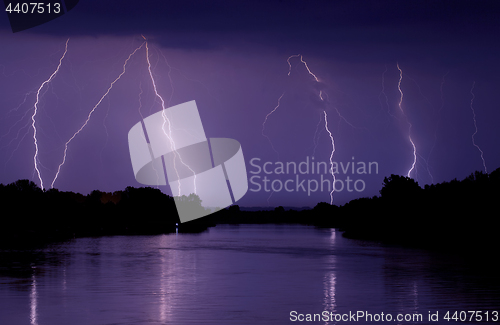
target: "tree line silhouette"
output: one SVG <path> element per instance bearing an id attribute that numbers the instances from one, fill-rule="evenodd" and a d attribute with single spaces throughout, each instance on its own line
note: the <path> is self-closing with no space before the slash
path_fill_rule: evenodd
<path id="1" fill-rule="evenodd" d="M 129 186 L 124 190 L 111 193 L 103 192 L 96 190 L 87 195 L 71 192 L 65 192 L 54 189 L 43 191 L 34 182 L 25 179 L 6 185 L 0 184 L 0 199 L 3 209 L 0 226 L 0 246 L 29 246 L 79 237 L 114 235 L 144 235 L 176 232 L 176 225 L 179 221 L 173 197 L 163 194 L 160 190 L 149 187 L 134 188 Z M 188 231 L 200 231 L 207 228 L 206 222 L 194 222 L 184 227 Z"/>
<path id="2" fill-rule="evenodd" d="M 498 231 L 500 217 L 498 203 L 500 196 L 500 168 L 489 174 L 477 171 L 461 181 L 456 180 L 430 185 L 421 188 L 415 180 L 404 176 L 393 175 L 384 178 L 379 196 L 355 199 L 342 206 L 331 205 L 321 201 L 313 209 L 297 211 L 292 209 L 286 210 L 281 206 L 269 211 L 242 211 L 237 204 L 205 217 L 175 226 L 179 221 L 173 197 L 163 194 L 160 190 L 149 187 L 128 187 L 124 190 L 111 193 L 95 190 L 87 195 L 53 189 L 44 191 L 31 181 L 22 179 L 7 185 L 0 184 L 0 201 L 3 207 L 0 228 L 0 246 L 28 246 L 86 236 L 121 235 L 146 235 L 179 232 L 199 232 L 217 224 L 270 223 L 292 223 L 340 229 L 348 237 L 431 248 L 447 249 L 481 257 L 499 248 Z"/>

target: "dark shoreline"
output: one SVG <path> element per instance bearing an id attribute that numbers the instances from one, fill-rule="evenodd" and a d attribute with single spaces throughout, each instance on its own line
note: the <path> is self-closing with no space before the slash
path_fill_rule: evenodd
<path id="1" fill-rule="evenodd" d="M 453 181 L 427 186 L 423 189 L 412 179 L 402 176 L 392 175 L 385 179 L 379 196 L 356 199 L 340 207 L 323 202 L 308 210 L 285 210 L 282 206 L 269 211 L 245 211 L 234 205 L 202 218 L 180 224 L 173 198 L 162 193 L 157 189 L 128 187 L 123 191 L 109 193 L 94 191 L 86 196 L 71 192 L 61 192 L 55 189 L 43 191 L 27 179 L 6 185 L 0 184 L 0 196 L 5 211 L 15 211 L 3 215 L 0 231 L 0 249 L 28 249 L 42 247 L 47 244 L 83 237 L 126 235 L 153 235 L 173 233 L 197 233 L 219 224 L 298 224 L 326 228 L 335 228 L 343 232 L 344 237 L 412 247 L 443 251 L 463 256 L 489 266 L 498 254 L 500 246 L 499 234 L 500 214 L 496 201 L 500 196 L 500 168 L 489 174 L 476 172 L 462 181 Z"/>

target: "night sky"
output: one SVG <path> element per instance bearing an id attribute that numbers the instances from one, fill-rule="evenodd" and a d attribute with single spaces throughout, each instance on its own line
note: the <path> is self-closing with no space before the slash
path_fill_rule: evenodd
<path id="1" fill-rule="evenodd" d="M 249 192 L 237 203 L 241 206 L 313 206 L 320 202 L 331 202 L 328 189 L 307 193 L 307 181 L 333 180 L 329 173 L 290 174 L 278 175 L 274 169 L 278 161 L 300 163 L 306 160 L 330 164 L 332 141 L 325 127 L 325 111 L 335 147 L 332 160 L 338 164 L 338 183 L 333 202 L 339 206 L 354 198 L 378 195 L 384 178 L 392 174 L 407 175 L 413 163 L 413 140 L 416 150 L 416 164 L 410 175 L 422 186 L 466 177 L 475 171 L 492 171 L 499 167 L 500 115 L 500 1 L 274 1 L 126 1 L 82 0 L 73 10 L 49 23 L 13 34 L 6 14 L 0 15 L 0 181 L 4 184 L 27 178 L 41 185 L 34 166 L 35 149 L 32 122 L 37 91 L 56 69 L 69 38 L 67 51 L 57 75 L 41 89 L 36 120 L 39 167 L 45 188 L 49 188 L 63 157 L 64 145 L 83 124 L 91 111 L 123 70 L 124 62 L 135 49 L 143 45 L 128 61 L 125 72 L 95 109 L 87 125 L 69 144 L 66 160 L 54 185 L 58 189 L 86 194 L 96 189 L 109 192 L 143 186 L 135 180 L 129 155 L 127 133 L 135 123 L 161 109 L 149 78 L 143 34 L 147 39 L 152 68 L 160 93 L 169 106 L 196 100 L 207 137 L 224 137 L 238 140 L 242 144 L 249 180 Z M 289 191 L 282 189 L 273 193 L 264 191 L 264 175 L 275 184 L 275 189 L 290 179 Z M 375 161 L 379 169 L 363 175 L 358 167 Z M 272 162 L 271 174 L 257 171 L 266 162 Z M 355 161 L 354 175 L 350 166 L 343 172 L 342 167 Z M 162 186 L 163 193 L 173 194 L 168 186 Z M 304 181 L 305 192 L 295 181 Z"/>

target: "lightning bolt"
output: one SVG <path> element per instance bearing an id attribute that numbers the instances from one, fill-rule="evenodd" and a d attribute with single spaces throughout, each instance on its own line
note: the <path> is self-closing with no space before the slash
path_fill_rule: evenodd
<path id="1" fill-rule="evenodd" d="M 487 170 L 485 160 L 483 156 L 483 152 L 479 146 L 475 143 L 475 135 L 477 134 L 478 130 L 476 120 L 476 116 L 475 111 L 473 107 L 473 102 L 475 98 L 475 95 L 473 91 L 475 86 L 475 82 L 474 80 L 470 91 L 470 92 L 472 96 L 470 104 L 470 107 L 473 114 L 473 119 L 475 130 L 475 131 L 472 135 L 472 141 L 473 145 L 477 148 L 480 153 L 480 154 L 485 172 L 487 173 Z"/>
<path id="2" fill-rule="evenodd" d="M 66 160 L 67 153 L 68 147 L 72 140 L 83 130 L 90 120 L 91 117 L 94 112 L 101 103 L 107 96 L 113 87 L 116 82 L 125 74 L 127 64 L 133 55 L 139 50 L 143 47 L 146 42 L 142 44 L 132 52 L 124 62 L 122 71 L 114 81 L 110 85 L 107 90 L 99 100 L 96 105 L 92 108 L 87 117 L 87 118 L 80 128 L 75 132 L 65 144 L 64 147 L 63 157 L 62 161 L 59 165 L 57 171 L 51 184 L 52 189 L 53 188 L 61 169 L 64 164 Z"/>
<path id="3" fill-rule="evenodd" d="M 323 110 L 323 114 L 325 121 L 325 128 L 329 135 L 332 145 L 332 150 L 330 156 L 330 163 L 331 167 L 330 170 L 332 175 L 333 181 L 332 191 L 330 193 L 330 204 L 333 204 L 333 195 L 335 184 L 335 176 L 333 172 L 333 155 L 335 151 L 335 143 L 334 138 L 328 126 L 327 115 L 326 110 Z M 300 62 L 304 65 L 309 75 L 312 76 L 317 83 L 321 82 L 320 80 L 311 70 L 301 54 L 297 54 L 287 57 L 288 68 L 289 67 L 287 76 L 290 76 L 292 71 L 292 65 L 290 61 L 293 58 L 300 58 Z M 281 100 L 285 93 L 284 91 L 280 97 L 279 97 L 277 106 L 267 114 L 262 124 L 262 135 L 267 138 L 271 146 L 275 152 L 279 155 L 278 151 L 274 147 L 269 137 L 264 133 L 265 127 L 266 122 L 270 115 L 274 113 L 280 106 Z M 317 124 L 313 139 L 314 146 L 314 150 L 313 155 L 314 156 L 316 149 L 317 145 L 317 141 L 319 138 L 319 134 L 318 130 L 322 120 L 320 115 L 320 120 Z M 320 89 L 318 96 L 321 102 L 327 102 L 324 96 L 329 96 Z M 355 127 L 345 119 L 340 113 L 336 107 L 335 109 L 340 118 L 353 127 Z M 274 190 L 268 198 L 268 202 L 269 204 L 269 199 L 274 192 Z"/>
<path id="4" fill-rule="evenodd" d="M 64 146 L 62 162 L 58 166 L 57 170 L 51 184 L 52 189 L 66 161 L 67 153 L 70 143 L 88 124 L 93 114 L 113 88 L 116 82 L 126 73 L 127 65 L 134 54 L 144 46 L 146 49 L 146 56 L 149 75 L 151 79 L 156 97 L 160 100 L 162 108 L 162 115 L 164 119 L 164 123 L 162 127 L 164 132 L 167 137 L 174 152 L 174 167 L 178 176 L 177 170 L 175 167 L 175 158 L 179 158 L 182 164 L 183 164 L 192 171 L 195 179 L 194 189 L 196 194 L 196 174 L 190 167 L 186 165 L 176 151 L 175 144 L 172 138 L 172 134 L 170 122 L 165 113 L 166 105 L 164 99 L 158 92 L 155 79 L 152 72 L 148 44 L 146 38 L 142 35 L 144 42 L 131 53 L 124 62 L 122 71 L 111 83 L 106 91 L 90 111 L 86 119 L 78 130 L 65 142 Z M 43 181 L 39 167 L 40 163 L 38 155 L 39 151 L 37 137 L 36 118 L 38 111 L 41 92 L 45 85 L 51 82 L 58 72 L 67 53 L 69 38 L 66 42 L 65 50 L 56 69 L 48 79 L 43 82 L 36 93 L 36 101 L 34 105 L 34 111 L 31 118 L 33 131 L 33 137 L 35 148 L 35 153 L 33 158 L 35 170 L 39 178 L 42 190 L 44 188 Z M 169 78 L 172 84 L 172 80 L 170 74 L 171 70 L 170 65 Z M 168 132 L 164 129 L 167 125 L 169 129 Z M 180 181 L 179 183 L 179 196 L 180 194 Z"/>
<path id="5" fill-rule="evenodd" d="M 147 41 L 145 37 L 141 35 L 146 41 L 145 43 L 147 63 L 148 63 L 148 70 L 153 86 L 154 92 L 156 97 L 160 100 L 162 109 L 162 116 L 164 120 L 162 127 L 162 129 L 167 138 L 170 143 L 170 146 L 174 154 L 173 166 L 176 173 L 179 179 L 179 174 L 176 165 L 176 158 L 178 158 L 182 164 L 188 168 L 193 174 L 194 178 L 194 192 L 196 195 L 196 175 L 195 171 L 190 168 L 182 159 L 178 153 L 176 149 L 175 143 L 172 137 L 172 130 L 171 123 L 166 114 L 166 108 L 165 102 L 162 96 L 158 92 L 155 80 L 151 69 L 151 65 L 149 57 L 149 49 Z M 181 184 L 182 183 L 178 182 L 178 195 L 181 196 Z M 168 125 L 168 133 L 165 129 L 165 125 Z M 170 73 L 169 76 L 170 79 Z"/>
<path id="6" fill-rule="evenodd" d="M 427 104 L 431 107 L 433 106 L 430 101 L 422 92 L 421 88 L 415 79 L 412 78 L 407 75 L 406 76 L 407 78 L 413 82 L 416 86 L 418 90 L 421 97 L 425 100 Z M 426 169 L 431 179 L 432 184 L 433 182 L 433 176 L 430 170 L 428 162 L 428 159 L 425 159 L 422 155 L 417 152 L 417 154 L 424 163 Z M 443 77 L 440 88 L 441 92 L 441 96 L 442 94 L 442 88 L 446 74 Z M 442 107 L 443 106 L 438 110 L 440 111 Z M 437 124 L 436 126 L 436 131 L 437 129 Z M 443 105 L 443 101 L 442 99 L 442 103 Z"/>
<path id="7" fill-rule="evenodd" d="M 395 116 L 390 113 L 390 106 L 388 100 L 388 98 L 385 92 L 385 75 L 388 70 L 387 65 L 386 65 L 381 77 L 382 81 L 381 83 L 382 85 L 381 90 L 379 94 L 379 100 L 381 105 L 381 109 L 385 108 L 384 107 L 384 103 L 383 105 L 381 97 L 384 97 L 385 99 L 385 105 L 388 115 L 389 115 L 396 118 Z"/>
<path id="8" fill-rule="evenodd" d="M 329 160 L 330 162 L 330 170 L 333 180 L 332 186 L 332 190 L 330 193 L 330 204 L 333 204 L 333 195 L 335 188 L 335 183 L 336 179 L 333 170 L 333 157 L 335 150 L 335 143 L 334 138 L 328 126 L 328 118 L 326 110 L 323 110 L 325 122 L 325 129 L 328 133 L 331 141 L 332 147 L 332 151 L 331 151 Z M 314 78 L 316 82 L 320 82 L 319 78 L 311 71 L 306 62 L 303 58 L 303 56 L 299 54 L 300 55 L 291 56 L 287 59 L 289 66 L 289 71 L 288 76 L 291 72 L 291 65 L 289 60 L 293 57 L 297 57 L 300 56 L 300 59 L 306 68 L 309 74 Z M 340 118 L 347 122 L 350 126 L 354 126 L 346 120 L 340 113 L 336 107 L 335 109 Z M 323 92 L 321 89 L 319 92 L 319 97 L 322 102 L 324 101 Z"/>
<path id="9" fill-rule="evenodd" d="M 300 55 L 300 60 L 304 65 L 309 74 L 312 76 L 317 83 L 320 83 L 321 81 L 310 69 L 306 61 L 304 60 L 302 55 L 298 54 L 297 55 L 293 55 L 288 58 L 287 61 L 289 65 L 289 70 L 288 75 L 290 75 L 291 71 L 291 66 L 290 59 L 294 57 L 299 57 Z M 360 128 L 355 126 L 347 120 L 340 112 L 336 106 L 332 107 L 334 108 L 337 114 L 341 120 L 342 120 L 351 127 L 356 129 Z M 323 90 L 320 90 L 318 95 L 321 101 L 327 103 L 328 103 L 328 94 L 323 92 Z M 364 128 L 362 129 L 369 130 L 365 128 Z M 340 124 L 340 119 L 339 121 L 339 126 Z M 326 96 L 326 99 L 323 97 Z"/>
<path id="10" fill-rule="evenodd" d="M 284 91 L 280 97 L 279 97 L 277 106 L 270 112 L 267 114 L 262 124 L 262 135 L 267 138 L 272 148 L 276 153 L 279 159 L 279 152 L 277 151 L 272 143 L 271 139 L 264 133 L 265 127 L 268 117 L 276 111 L 280 105 L 280 102 L 285 93 Z M 274 190 L 273 189 L 267 199 L 268 204 L 270 204 L 269 201 L 271 197 L 274 192 Z"/>
<path id="11" fill-rule="evenodd" d="M 327 115 L 326 111 L 322 111 L 324 112 L 325 126 L 325 128 L 328 133 L 330 137 L 332 146 L 332 150 L 330 156 L 330 170 L 333 180 L 332 190 L 330 193 L 330 204 L 333 204 L 333 193 L 335 189 L 335 176 L 333 170 L 333 155 L 335 151 L 335 144 L 333 136 L 331 132 L 328 127 L 327 116 Z"/>
<path id="12" fill-rule="evenodd" d="M 316 129 L 313 138 L 313 144 L 314 144 L 312 157 L 314 158 L 318 143 L 319 143 L 319 138 L 321 134 L 320 132 L 321 132 L 320 126 L 323 119 L 323 114 L 320 114 L 320 118 L 317 125 L 316 124 Z"/>
<path id="13" fill-rule="evenodd" d="M 167 74 L 169 79 L 172 90 L 171 91 L 167 106 L 170 106 L 171 101 L 173 97 L 174 91 L 173 82 L 171 74 L 173 69 L 172 68 L 168 62 L 167 58 L 165 56 L 162 51 L 159 51 L 159 52 L 162 56 L 165 62 L 169 69 L 168 74 Z"/>
<path id="14" fill-rule="evenodd" d="M 15 141 L 19 138 L 20 133 L 23 129 L 28 128 L 18 143 L 16 147 L 11 153 L 10 158 L 9 156 L 4 165 L 5 167 L 19 147 L 21 143 L 29 132 L 28 126 L 33 122 L 27 121 L 24 126 L 18 129 L 16 136 L 10 140 L 10 142 L 4 146 L 1 147 L 1 149 L 5 148 L 11 145 Z M 22 122 L 28 114 L 30 110 L 26 110 L 22 116 L 16 122 L 12 124 L 8 131 L 0 137 L 0 141 L 5 137 L 10 134 L 12 130 L 17 124 Z M 19 108 L 27 102 L 28 96 L 35 93 L 35 91 L 31 91 L 26 93 L 22 102 L 16 107 L 10 110 L 7 114 L 8 115 L 13 112 L 17 112 Z M 9 76 L 3 74 L 7 77 Z"/>
<path id="15" fill-rule="evenodd" d="M 315 81 L 319 83 L 320 81 L 318 77 L 312 72 L 308 66 L 307 62 L 304 60 L 302 55 L 300 54 L 296 54 L 298 55 L 291 55 L 287 60 L 289 67 L 288 76 L 290 76 L 291 72 L 292 66 L 290 62 L 290 59 L 294 57 L 300 57 L 300 60 L 304 65 L 309 74 L 315 79 Z M 324 100 L 323 96 L 323 92 L 321 89 L 319 92 L 319 96 L 322 102 Z"/>
<path id="16" fill-rule="evenodd" d="M 272 143 L 270 138 L 264 133 L 265 127 L 268 117 L 276 111 L 280 105 L 280 102 L 285 93 L 284 91 L 280 97 L 279 97 L 277 106 L 270 112 L 267 114 L 262 124 L 262 135 L 267 138 L 273 150 L 277 153 L 277 154 L 279 158 L 279 153 L 275 148 Z"/>
<path id="17" fill-rule="evenodd" d="M 0 137 L 0 141 L 2 139 L 10 133 L 14 127 L 24 119 L 28 114 L 30 110 L 26 110 L 22 117 L 15 122 L 9 129 L 5 134 Z M 15 138 L 11 139 L 11 141 L 6 145 L 2 147 L 2 149 L 7 147 L 11 145 L 12 143 L 13 142 L 19 138 L 19 135 L 22 130 L 30 125 L 30 124 L 29 120 L 25 125 L 20 128 L 17 133 Z M 13 154 L 18 148 L 20 143 L 29 132 L 29 131 L 30 130 L 26 131 L 22 138 L 19 142 L 18 145 L 13 151 L 10 158 L 6 161 L 5 165 L 9 161 Z M 9 113 L 15 110 L 16 112 L 19 107 L 21 107 L 26 101 L 26 97 L 31 93 L 27 93 L 25 97 L 24 101 L 17 107 L 11 110 Z"/>
<path id="18" fill-rule="evenodd" d="M 33 132 L 33 139 L 35 148 L 35 152 L 33 157 L 34 165 L 34 169 L 35 169 L 39 179 L 41 189 L 44 190 L 43 182 L 40 171 L 38 167 L 39 162 L 38 155 L 39 150 L 38 145 L 37 134 L 36 121 L 36 117 L 38 110 L 38 106 L 40 99 L 40 93 L 44 86 L 51 82 L 58 72 L 62 64 L 62 62 L 67 53 L 69 38 L 68 38 L 65 44 L 65 49 L 63 54 L 59 61 L 59 63 L 55 71 L 51 75 L 48 79 L 43 82 L 36 93 L 36 101 L 34 105 L 34 110 L 32 116 L 31 116 Z"/>
<path id="19" fill-rule="evenodd" d="M 402 107 L 403 95 L 403 93 L 401 89 L 401 83 L 403 75 L 403 73 L 397 62 L 397 67 L 400 73 L 400 77 L 398 83 L 398 88 L 400 95 L 400 99 L 398 105 L 401 112 L 405 118 L 409 126 L 408 135 L 409 133 L 408 137 L 413 149 L 413 162 L 410 169 L 408 170 L 407 177 L 411 177 L 411 173 L 415 168 L 417 157 L 417 152 L 416 147 L 413 141 L 411 136 L 411 132 L 412 124 L 409 122 L 407 117 Z"/>

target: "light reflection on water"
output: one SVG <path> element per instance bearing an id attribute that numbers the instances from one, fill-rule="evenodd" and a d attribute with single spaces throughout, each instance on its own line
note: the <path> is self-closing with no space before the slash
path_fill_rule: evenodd
<path id="1" fill-rule="evenodd" d="M 37 302 L 38 298 L 37 289 L 37 284 L 35 275 L 32 275 L 32 280 L 30 296 L 30 323 L 33 325 L 38 325 L 37 316 Z"/>
<path id="2" fill-rule="evenodd" d="M 323 282 L 324 290 L 324 299 L 323 310 L 332 313 L 336 313 L 336 276 L 335 271 L 336 265 L 336 259 L 335 255 L 327 255 L 326 258 L 326 265 L 328 265 L 328 269 L 325 273 Z M 329 248 L 333 249 L 335 246 L 336 233 L 334 229 L 330 229 Z M 324 324 L 330 324 L 335 322 L 325 321 Z"/>
<path id="3" fill-rule="evenodd" d="M 319 314 L 324 311 L 340 314 L 359 311 L 374 313 L 419 313 L 426 317 L 429 311 L 464 310 L 492 310 L 500 307 L 499 290 L 477 285 L 476 276 L 466 275 L 454 264 L 449 268 L 445 259 L 425 251 L 385 246 L 372 243 L 345 239 L 335 230 L 298 226 L 219 226 L 201 234 L 191 235 L 186 234 L 154 236 L 84 238 L 46 248 L 44 253 L 58 260 L 54 264 L 39 259 L 32 267 L 36 271 L 28 278 L 0 275 L 0 324 L 62 325 L 75 324 L 290 324 L 290 312 Z M 338 324 L 339 322 L 321 320 L 314 324 Z M 417 324 L 417 322 L 394 322 L 390 324 Z"/>

